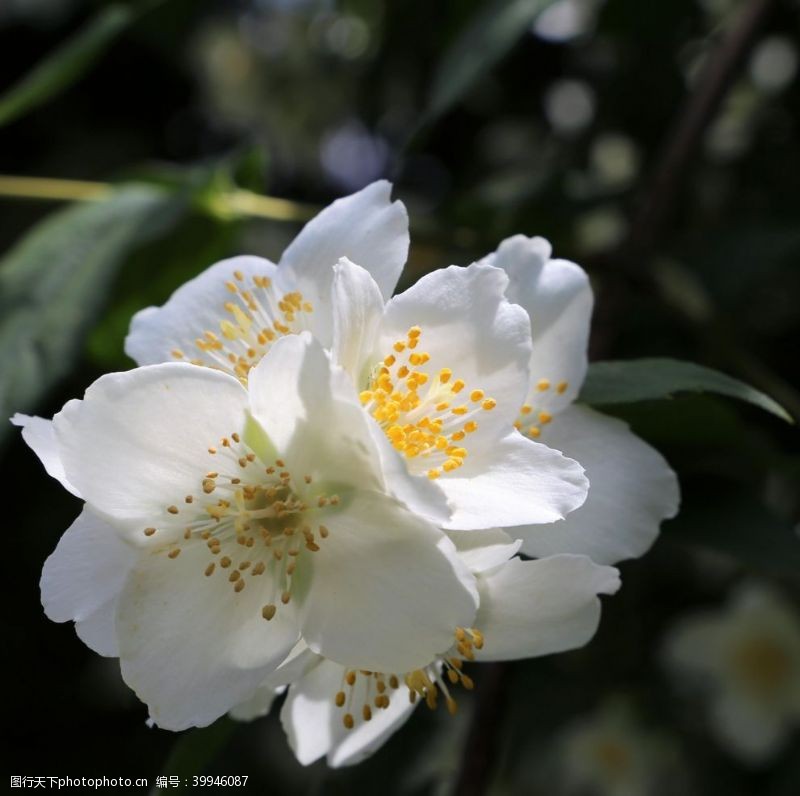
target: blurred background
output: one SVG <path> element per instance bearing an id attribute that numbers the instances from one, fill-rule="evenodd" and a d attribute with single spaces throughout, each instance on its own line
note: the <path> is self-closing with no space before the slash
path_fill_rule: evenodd
<path id="1" fill-rule="evenodd" d="M 758 386 L 799 417 L 800 283 L 800 5 L 794 0 L 504 0 L 405 0 L 168 0 L 123 4 L 85 0 L 0 0 L 0 174 L 48 179 L 43 183 L 0 178 L 0 415 L 21 411 L 50 416 L 104 372 L 129 368 L 121 346 L 132 312 L 164 301 L 178 285 L 221 257 L 250 252 L 276 259 L 314 208 L 386 176 L 410 210 L 412 247 L 402 289 L 433 268 L 477 260 L 514 232 L 548 237 L 557 255 L 585 265 L 597 296 L 591 354 L 594 360 L 668 355 L 709 365 Z M 365 764 L 344 771 L 296 764 L 275 714 L 244 726 L 228 722 L 179 736 L 145 726 L 146 711 L 120 680 L 117 664 L 85 649 L 70 626 L 46 621 L 37 594 L 41 565 L 80 508 L 41 467 L 10 426 L 0 428 L 0 452 L 12 554 L 3 557 L 5 775 L 126 776 L 248 774 L 248 792 L 283 794 L 703 794 L 792 796 L 800 788 L 800 637 L 800 458 L 796 428 L 744 404 L 699 395 L 608 408 L 664 453 L 682 480 L 683 509 L 645 558 L 622 564 L 623 590 L 606 604 L 600 630 L 592 644 L 577 652 L 500 667 L 473 667 L 477 688 L 455 717 L 419 710 L 398 735 Z M 703 667 L 703 639 L 694 666 L 681 652 L 699 615 L 755 648 L 736 680 Z M 783 693 L 772 715 L 755 713 L 733 726 L 718 701 L 749 689 Z M 66 205 L 57 198 L 94 197 L 107 181 L 138 184 L 103 202 Z M 757 594 L 758 622 L 741 606 Z"/>

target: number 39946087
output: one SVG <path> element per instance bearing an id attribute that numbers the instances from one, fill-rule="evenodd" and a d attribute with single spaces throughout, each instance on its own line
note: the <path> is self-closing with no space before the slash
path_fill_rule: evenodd
<path id="1" fill-rule="evenodd" d="M 196 787 L 211 786 L 222 787 L 239 787 L 247 785 L 248 775 L 227 775 L 207 776 L 193 776 L 192 786 Z"/>

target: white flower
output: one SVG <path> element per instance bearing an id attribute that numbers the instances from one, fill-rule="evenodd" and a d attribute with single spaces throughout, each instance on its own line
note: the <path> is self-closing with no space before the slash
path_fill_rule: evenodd
<path id="1" fill-rule="evenodd" d="M 74 620 L 81 639 L 102 654 L 120 656 L 123 678 L 149 706 L 152 720 L 169 730 L 207 724 L 227 711 L 242 706 L 287 657 L 300 638 L 311 649 L 345 665 L 383 669 L 400 661 L 407 670 L 423 665 L 451 642 L 455 627 L 470 626 L 478 603 L 474 579 L 443 532 L 398 502 L 383 473 L 394 472 L 394 482 L 413 480 L 402 467 L 385 468 L 382 461 L 395 455 L 387 443 L 382 452 L 347 381 L 307 333 L 282 339 L 250 373 L 247 388 L 231 375 L 182 363 L 161 364 L 101 377 L 80 401 L 70 401 L 52 422 L 19 418 L 25 437 L 49 468 L 87 502 L 85 507 L 45 565 L 41 585 L 45 612 L 55 621 Z"/>
<path id="2" fill-rule="evenodd" d="M 795 610 L 767 587 L 754 583 L 743 583 L 733 595 L 728 607 L 721 611 L 705 611 L 683 619 L 666 638 L 665 651 L 667 663 L 676 675 L 695 678 L 698 686 L 704 687 L 710 700 L 709 719 L 713 731 L 721 744 L 737 757 L 755 764 L 762 763 L 781 750 L 793 728 L 800 724 L 800 620 Z"/>
<path id="3" fill-rule="evenodd" d="M 551 522 L 561 519 L 584 501 L 587 485 L 580 466 L 554 450 L 524 438 L 512 427 L 529 383 L 528 363 L 531 355 L 530 324 L 526 312 L 504 299 L 509 280 L 502 270 L 486 265 L 440 269 L 423 277 L 412 287 L 385 303 L 375 282 L 365 270 L 343 258 L 336 266 L 333 287 L 333 358 L 351 374 L 364 406 L 397 451 L 404 455 L 409 472 L 435 481 L 447 496 L 453 513 L 445 528 L 464 530 Z"/>
<path id="4" fill-rule="evenodd" d="M 595 562 L 608 564 L 644 554 L 657 537 L 660 522 L 675 515 L 680 500 L 677 479 L 661 455 L 630 432 L 626 424 L 575 403 L 587 371 L 587 348 L 593 298 L 586 272 L 572 262 L 550 258 L 551 245 L 543 239 L 517 236 L 505 240 L 496 251 L 481 262 L 504 269 L 510 278 L 506 298 L 522 306 L 530 314 L 533 342 L 528 390 L 515 424 L 522 432 L 578 461 L 585 469 L 591 486 L 585 504 L 553 524 L 512 529 L 515 536 L 523 536 L 522 552 L 534 557 L 567 552 L 589 555 Z"/>
<path id="5" fill-rule="evenodd" d="M 141 365 L 176 358 L 229 371 L 246 382 L 248 372 L 278 337 L 308 328 L 349 373 L 367 411 L 405 460 L 409 473 L 438 482 L 453 511 L 444 528 L 469 529 L 549 523 L 562 519 L 585 500 L 587 485 L 581 465 L 552 449 L 527 440 L 512 427 L 529 387 L 530 322 L 525 311 L 504 298 L 509 279 L 500 269 L 487 265 L 442 269 L 424 277 L 403 294 L 386 301 L 398 278 L 408 245 L 405 211 L 399 203 L 389 204 L 389 184 L 379 182 L 350 197 L 337 201 L 306 226 L 277 266 L 259 258 L 242 257 L 218 263 L 177 291 L 162 308 L 146 308 L 134 317 L 125 349 Z M 411 508 L 424 514 L 427 508 L 414 502 L 419 487 L 401 495 Z"/>
<path id="6" fill-rule="evenodd" d="M 554 787 L 553 792 L 573 794 L 591 793 L 600 796 L 642 796 L 659 792 L 686 793 L 683 769 L 677 749 L 668 737 L 644 725 L 625 700 L 616 697 L 605 702 L 592 713 L 581 718 L 570 725 L 561 733 L 557 744 L 562 787 Z"/>
<path id="7" fill-rule="evenodd" d="M 392 295 L 406 259 L 409 245 L 408 218 L 403 203 L 390 201 L 391 184 L 381 180 L 353 195 L 335 201 L 309 222 L 286 250 L 277 265 L 257 256 L 241 256 L 219 262 L 179 288 L 162 308 L 150 307 L 135 314 L 125 345 L 126 353 L 141 366 L 180 359 L 215 367 L 243 378 L 277 338 L 308 329 L 327 348 L 331 344 L 333 332 L 330 297 L 335 262 L 345 256 L 369 270 L 384 297 Z"/>
<path id="8" fill-rule="evenodd" d="M 280 715 L 290 743 L 300 763 L 309 764 L 324 756 L 332 767 L 354 764 L 376 751 L 409 718 L 416 705 L 423 701 L 433 710 L 441 700 L 450 712 L 455 712 L 458 688 L 473 689 L 473 682 L 464 669 L 465 662 L 515 659 L 544 655 L 583 646 L 593 636 L 599 622 L 600 606 L 597 594 L 613 594 L 619 586 L 618 572 L 610 567 L 597 565 L 584 556 L 562 555 L 530 562 L 511 557 L 520 546 L 500 530 L 460 532 L 454 535 L 463 560 L 476 575 L 481 602 L 473 627 L 459 627 L 451 646 L 414 671 L 398 667 L 377 671 L 362 667 L 346 667 L 307 652 L 302 677 L 295 671 Z"/>

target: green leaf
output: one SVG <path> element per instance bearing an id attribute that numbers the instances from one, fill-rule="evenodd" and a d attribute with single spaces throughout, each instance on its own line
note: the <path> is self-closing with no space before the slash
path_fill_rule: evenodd
<path id="1" fill-rule="evenodd" d="M 101 11 L 82 29 L 43 60 L 0 98 L 0 126 L 7 124 L 41 105 L 79 80 L 137 15 L 135 9 L 119 4 L 112 4 Z"/>
<path id="2" fill-rule="evenodd" d="M 488 71 L 502 58 L 530 27 L 538 15 L 556 0 L 495 0 L 476 14 L 447 50 L 441 60 L 434 78 L 428 106 L 422 124 L 427 124 L 444 113 L 457 103 L 481 75 Z"/>
<path id="3" fill-rule="evenodd" d="M 601 405 L 636 402 L 655 399 L 668 398 L 682 392 L 707 392 L 721 394 L 751 403 L 789 422 L 794 422 L 791 416 L 773 399 L 756 389 L 736 379 L 709 368 L 688 362 L 664 358 L 651 358 L 626 361 L 605 361 L 591 364 L 579 397 L 580 401 L 592 405 Z"/>
<path id="4" fill-rule="evenodd" d="M 41 396 L 71 369 L 85 332 L 93 323 L 106 298 L 110 283 L 125 257 L 135 246 L 173 224 L 182 214 L 186 200 L 159 189 L 143 186 L 129 186 L 115 191 L 104 201 L 69 207 L 51 215 L 26 235 L 0 262 L 0 418 L 7 418 L 15 412 L 32 410 Z M 8 430 L 9 423 L 0 423 L 0 436 Z"/>
<path id="5" fill-rule="evenodd" d="M 678 517 L 665 526 L 664 534 L 667 539 L 723 553 L 736 559 L 749 569 L 772 575 L 788 576 L 796 579 L 800 570 L 800 539 L 789 523 L 777 517 L 756 499 L 741 493 L 735 494 L 727 491 L 695 498 L 682 507 Z"/>
<path id="6" fill-rule="evenodd" d="M 225 716 L 207 727 L 186 731 L 179 737 L 161 770 L 163 776 L 179 776 L 181 788 L 185 788 L 187 783 L 191 786 L 193 776 L 202 774 L 224 748 L 237 726 L 235 722 Z M 154 787 L 151 791 L 151 796 L 171 792 L 171 787 L 161 788 Z"/>

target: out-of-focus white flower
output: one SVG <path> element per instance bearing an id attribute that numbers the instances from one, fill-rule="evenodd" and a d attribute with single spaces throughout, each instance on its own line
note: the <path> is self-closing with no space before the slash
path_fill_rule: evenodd
<path id="1" fill-rule="evenodd" d="M 561 733 L 557 746 L 557 763 L 559 771 L 559 783 L 552 791 L 559 794 L 590 794 L 594 796 L 653 796 L 660 793 L 687 793 L 677 750 L 666 736 L 642 724 L 629 704 L 616 697 L 604 703 L 594 712 L 572 723 Z"/>
<path id="2" fill-rule="evenodd" d="M 529 386 L 530 322 L 526 312 L 505 299 L 509 279 L 501 269 L 488 265 L 442 269 L 426 276 L 406 292 L 387 301 L 402 268 L 408 246 L 407 217 L 401 203 L 389 204 L 389 184 L 380 182 L 335 203 L 307 225 L 276 266 L 259 258 L 241 257 L 219 263 L 180 288 L 163 307 L 143 310 L 134 317 L 125 350 L 141 365 L 176 358 L 230 372 L 242 380 L 279 337 L 307 329 L 332 353 L 334 360 L 348 371 L 378 434 L 383 432 L 403 458 L 410 473 L 436 482 L 450 504 L 452 516 L 441 523 L 447 528 L 467 529 L 549 523 L 562 518 L 584 502 L 587 484 L 580 465 L 551 448 L 533 443 L 515 431 L 513 424 Z M 414 498 L 424 490 L 421 486 L 399 496 L 414 510 L 428 513 Z"/>
<path id="3" fill-rule="evenodd" d="M 148 705 L 154 723 L 171 730 L 207 724 L 231 709 L 240 714 L 259 712 L 257 688 L 283 663 L 302 635 L 305 646 L 341 664 L 379 670 L 402 663 L 404 671 L 423 666 L 451 643 L 455 628 L 472 625 L 478 600 L 475 579 L 457 555 L 453 544 L 436 525 L 409 511 L 392 493 L 432 485 L 384 462 L 397 456 L 382 435 L 374 435 L 345 375 L 332 365 L 320 345 L 306 333 L 281 339 L 250 372 L 247 388 L 229 374 L 181 363 L 167 363 L 104 376 L 88 389 L 83 400 L 69 402 L 52 422 L 16 417 L 25 437 L 50 472 L 87 504 L 45 564 L 41 582 L 44 611 L 55 621 L 75 620 L 79 636 L 101 655 L 119 656 L 124 679 Z"/>
<path id="4" fill-rule="evenodd" d="M 737 757 L 754 764 L 762 763 L 780 751 L 791 731 L 800 721 L 800 622 L 796 610 L 766 586 L 747 581 L 735 591 L 728 606 L 722 610 L 701 612 L 681 620 L 666 638 L 665 649 L 666 662 L 675 675 L 695 680 L 698 687 L 705 689 L 709 703 L 709 722 L 718 741 Z"/>
<path id="5" fill-rule="evenodd" d="M 599 594 L 613 594 L 620 585 L 616 569 L 596 565 L 584 556 L 560 555 L 532 562 L 512 557 L 520 545 L 498 529 L 453 534 L 460 556 L 477 578 L 480 606 L 472 628 L 458 628 L 451 646 L 444 648 L 424 666 L 410 671 L 402 667 L 381 671 L 343 666 L 307 652 L 304 672 L 290 686 L 280 717 L 298 761 L 307 765 L 324 756 L 332 767 L 351 765 L 370 755 L 404 724 L 420 701 L 433 710 L 441 700 L 451 713 L 456 712 L 458 688 L 473 689 L 473 682 L 464 669 L 464 663 L 533 657 L 564 651 L 585 645 L 597 629 L 600 613 Z"/>
<path id="6" fill-rule="evenodd" d="M 561 553 L 587 554 L 596 562 L 608 564 L 643 554 L 656 539 L 661 521 L 676 514 L 680 497 L 677 479 L 661 455 L 630 432 L 625 423 L 575 403 L 587 371 L 587 349 L 593 298 L 587 275 L 576 263 L 551 258 L 551 245 L 543 238 L 529 238 L 520 235 L 505 240 L 495 252 L 480 262 L 504 269 L 510 278 L 505 296 L 529 312 L 534 344 L 529 364 L 531 380 L 514 425 L 523 433 L 581 462 L 591 484 L 586 502 L 559 522 L 515 528 L 509 532 L 523 539 L 522 552 L 537 557 Z"/>

